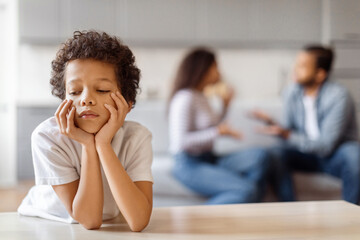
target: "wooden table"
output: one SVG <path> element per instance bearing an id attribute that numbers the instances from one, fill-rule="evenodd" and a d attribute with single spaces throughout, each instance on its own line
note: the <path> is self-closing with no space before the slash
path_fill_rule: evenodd
<path id="1" fill-rule="evenodd" d="M 253 204 L 205 206 L 155 208 L 149 226 L 141 233 L 134 233 L 130 231 L 124 220 L 120 218 L 104 223 L 100 230 L 85 230 L 80 224 L 67 224 L 36 218 L 19 216 L 15 213 L 0 213 L 0 240 L 23 240 L 32 239 L 37 240 L 76 239 L 96 240 L 103 239 L 165 239 L 169 240 L 182 239 L 283 239 L 328 239 L 360 239 L 360 207 L 343 201 L 325 201 L 320 202 L 267 203 Z"/>

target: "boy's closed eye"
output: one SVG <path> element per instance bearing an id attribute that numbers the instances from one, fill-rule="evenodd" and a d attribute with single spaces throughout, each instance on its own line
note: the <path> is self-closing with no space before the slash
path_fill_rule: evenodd
<path id="1" fill-rule="evenodd" d="M 97 90 L 97 92 L 104 93 L 110 93 L 112 91 L 110 90 Z"/>
<path id="2" fill-rule="evenodd" d="M 68 95 L 78 95 L 83 91 L 72 91 L 68 93 L 70 94 Z M 109 93 L 112 91 L 110 90 L 96 90 L 97 92 L 102 93 Z"/>
<path id="3" fill-rule="evenodd" d="M 81 93 L 81 91 L 73 91 L 69 92 L 69 95 L 77 95 Z"/>

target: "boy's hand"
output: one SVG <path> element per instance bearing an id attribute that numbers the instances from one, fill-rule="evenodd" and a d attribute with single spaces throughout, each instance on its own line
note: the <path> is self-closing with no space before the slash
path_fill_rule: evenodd
<path id="1" fill-rule="evenodd" d="M 61 133 L 78 142 L 83 145 L 87 145 L 95 143 L 94 142 L 94 136 L 75 126 L 74 119 L 76 110 L 74 106 L 72 106 L 73 101 L 71 99 L 69 100 L 65 99 L 59 106 L 56 112 L 55 113 L 55 117 L 57 124 L 59 127 Z"/>
<path id="2" fill-rule="evenodd" d="M 111 96 L 114 101 L 116 105 L 117 109 L 111 105 L 105 104 L 105 108 L 107 108 L 110 113 L 110 117 L 108 121 L 100 130 L 95 136 L 95 141 L 96 145 L 101 144 L 110 144 L 114 136 L 119 129 L 123 126 L 126 115 L 130 112 L 132 105 L 133 104 L 128 104 L 123 96 L 117 90 L 116 94 L 111 92 Z"/>

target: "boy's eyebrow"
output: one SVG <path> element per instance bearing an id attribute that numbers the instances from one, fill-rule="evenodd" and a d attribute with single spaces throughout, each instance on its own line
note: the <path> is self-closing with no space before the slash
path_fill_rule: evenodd
<path id="1" fill-rule="evenodd" d="M 110 79 L 106 78 L 105 78 L 99 77 L 101 78 L 97 78 L 94 80 L 105 81 L 112 83 L 112 81 Z M 73 79 L 69 81 L 68 84 L 72 84 L 70 83 L 81 81 L 81 79 Z"/>
<path id="2" fill-rule="evenodd" d="M 72 84 L 70 83 L 81 81 L 80 79 L 73 79 L 69 81 L 68 84 Z"/>
<path id="3" fill-rule="evenodd" d="M 110 79 L 106 78 L 97 78 L 96 80 L 106 81 L 111 82 L 112 82 Z"/>

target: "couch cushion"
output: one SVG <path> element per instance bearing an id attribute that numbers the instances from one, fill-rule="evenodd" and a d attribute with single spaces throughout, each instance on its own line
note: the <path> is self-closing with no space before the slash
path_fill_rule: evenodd
<path id="1" fill-rule="evenodd" d="M 154 180 L 154 184 L 153 188 L 154 194 L 168 195 L 177 196 L 199 196 L 199 195 L 185 187 L 173 177 L 172 172 L 174 165 L 174 161 L 170 155 L 155 155 L 152 167 L 152 171 Z"/>
<path id="2" fill-rule="evenodd" d="M 152 168 L 154 179 L 154 185 L 153 189 L 154 193 L 154 205 L 156 200 L 156 206 L 166 206 L 187 205 L 204 203 L 206 199 L 198 194 L 188 189 L 175 179 L 172 175 L 172 170 L 174 166 L 174 161 L 170 155 L 155 155 Z M 341 199 L 341 191 L 342 185 L 340 180 L 331 176 L 324 174 L 295 172 L 294 177 L 295 189 L 297 193 L 298 200 L 302 201 L 315 200 L 336 200 Z M 270 202 L 278 200 L 270 189 L 268 189 L 264 201 Z"/>

